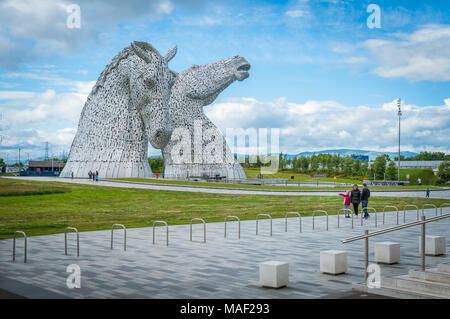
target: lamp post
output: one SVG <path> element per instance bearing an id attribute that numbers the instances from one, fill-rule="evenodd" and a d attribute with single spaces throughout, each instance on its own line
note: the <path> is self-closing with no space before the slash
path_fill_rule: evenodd
<path id="1" fill-rule="evenodd" d="M 400 156 L 400 136 L 401 129 L 400 131 L 401 125 L 401 118 L 402 114 L 401 109 L 401 101 L 400 97 L 397 101 L 398 113 L 399 122 L 398 129 L 399 127 L 398 136 L 398 181 L 400 181 L 400 161 L 401 163 Z"/>

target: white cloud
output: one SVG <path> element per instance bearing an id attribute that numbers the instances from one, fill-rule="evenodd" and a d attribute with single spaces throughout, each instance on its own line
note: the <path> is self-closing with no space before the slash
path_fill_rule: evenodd
<path id="1" fill-rule="evenodd" d="M 56 52 L 70 53 L 77 50 L 88 42 L 102 43 L 101 35 L 103 31 L 112 28 L 122 21 L 136 21 L 144 19 L 154 19 L 162 15 L 169 14 L 173 11 L 175 4 L 183 6 L 190 6 L 182 1 L 176 0 L 132 0 L 128 1 L 110 0 L 97 1 L 85 0 L 78 0 L 74 2 L 80 6 L 81 28 L 69 29 L 66 24 L 68 16 L 66 8 L 75 1 L 67 0 L 0 0 L 0 60 L 0 67 L 11 69 L 17 68 L 20 63 L 32 60 L 40 56 L 48 56 Z M 202 5 L 202 1 L 197 1 L 198 5 Z"/>
<path id="2" fill-rule="evenodd" d="M 14 153 L 19 146 L 31 153 L 32 157 L 37 155 L 32 151 L 38 149 L 42 153 L 43 143 L 48 140 L 53 146 L 59 150 L 68 150 L 75 134 L 80 114 L 88 95 L 92 88 L 95 82 L 91 82 L 73 81 L 61 79 L 63 83 L 67 84 L 66 90 L 60 93 L 50 89 L 41 92 L 0 90 L 0 113 L 2 114 L 1 137 L 0 148 L 3 152 Z M 39 152 L 38 156 L 43 156 Z"/>
<path id="3" fill-rule="evenodd" d="M 309 13 L 308 11 L 304 10 L 296 9 L 298 10 L 290 10 L 285 12 L 286 15 L 290 17 L 295 18 L 304 17 L 308 15 Z"/>
<path id="4" fill-rule="evenodd" d="M 411 34 L 396 34 L 393 40 L 377 39 L 371 39 L 361 43 L 361 47 L 367 49 L 377 64 L 377 66 L 372 72 L 384 78 L 405 78 L 411 81 L 421 81 L 425 80 L 438 81 L 450 81 L 450 26 L 446 25 L 429 25 Z"/>
<path id="5" fill-rule="evenodd" d="M 303 104 L 289 102 L 282 98 L 269 102 L 262 102 L 252 98 L 229 98 L 206 108 L 206 113 L 223 133 L 228 128 L 248 128 L 277 127 L 281 129 L 280 140 L 280 149 L 291 154 L 306 151 L 333 148 L 352 148 L 391 151 L 395 150 L 397 146 L 398 119 L 396 101 L 386 103 L 378 107 L 358 106 L 346 106 L 334 101 L 308 101 Z M 446 99 L 444 106 L 427 106 L 403 105 L 402 130 L 402 149 L 411 151 L 434 150 L 450 151 L 450 99 Z"/>

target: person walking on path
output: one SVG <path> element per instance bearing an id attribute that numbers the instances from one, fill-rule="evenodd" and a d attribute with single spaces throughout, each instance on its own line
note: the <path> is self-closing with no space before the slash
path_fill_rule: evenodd
<path id="1" fill-rule="evenodd" d="M 367 211 L 368 203 L 370 195 L 370 191 L 368 188 L 366 183 L 363 183 L 363 188 L 361 196 L 362 208 L 362 209 L 364 213 L 364 218 L 366 219 L 370 217 L 369 213 Z"/>
<path id="2" fill-rule="evenodd" d="M 430 196 L 430 190 L 428 187 L 426 190 L 426 198 L 429 198 Z"/>
<path id="3" fill-rule="evenodd" d="M 88 174 L 89 178 L 90 181 L 92 178 L 92 171 L 90 170 Z"/>
<path id="4" fill-rule="evenodd" d="M 354 183 L 353 188 L 350 194 L 350 201 L 353 205 L 354 211 L 357 219 L 359 211 L 359 205 L 361 201 L 361 192 L 358 188 L 358 185 Z"/>
<path id="5" fill-rule="evenodd" d="M 337 194 L 340 196 L 344 197 L 344 202 L 345 216 L 346 218 L 350 218 L 351 217 L 349 212 L 350 200 L 350 191 L 346 191 L 346 193 L 345 194 L 341 193 Z"/>
<path id="6" fill-rule="evenodd" d="M 72 170 L 71 175 L 71 179 L 75 178 L 74 177 L 74 174 Z"/>
<path id="7" fill-rule="evenodd" d="M 96 170 L 95 177 L 95 181 L 98 182 L 99 176 L 98 170 L 97 172 Z"/>

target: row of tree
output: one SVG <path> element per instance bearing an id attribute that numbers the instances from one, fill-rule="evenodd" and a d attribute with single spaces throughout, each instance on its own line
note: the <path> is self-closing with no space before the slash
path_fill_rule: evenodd
<path id="1" fill-rule="evenodd" d="M 400 159 L 403 161 L 420 161 L 441 160 L 450 160 L 450 154 L 446 154 L 443 152 L 420 152 L 419 154 L 413 157 L 406 158 L 402 155 L 400 155 Z M 397 156 L 393 159 L 397 160 L 399 156 Z"/>

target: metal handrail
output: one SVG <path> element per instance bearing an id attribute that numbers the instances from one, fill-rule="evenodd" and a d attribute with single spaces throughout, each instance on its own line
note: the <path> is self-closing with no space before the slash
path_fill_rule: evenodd
<path id="1" fill-rule="evenodd" d="M 314 222 L 314 217 L 316 212 L 325 213 L 326 215 L 326 229 L 328 232 L 328 213 L 324 210 L 314 210 L 312 214 L 312 230 L 314 230 L 315 223 Z"/>
<path id="2" fill-rule="evenodd" d="M 258 235 L 258 223 L 259 217 L 269 217 L 270 219 L 270 236 L 272 236 L 272 219 L 271 215 L 267 214 L 257 214 L 256 219 L 256 235 Z"/>
<path id="3" fill-rule="evenodd" d="M 444 207 L 445 204 L 447 207 L 450 207 L 450 203 L 444 203 L 440 205 L 440 214 L 442 217 L 442 210 Z"/>
<path id="4" fill-rule="evenodd" d="M 28 262 L 27 261 L 27 235 L 22 231 L 16 231 L 14 232 L 13 243 L 13 262 L 15 262 L 16 241 L 16 238 L 17 234 L 22 234 L 24 239 L 24 263 Z"/>
<path id="5" fill-rule="evenodd" d="M 394 208 L 396 210 L 397 214 L 397 225 L 399 225 L 399 211 L 398 207 L 394 206 L 385 206 L 383 209 L 383 226 L 385 223 L 385 216 L 386 208 Z"/>
<path id="6" fill-rule="evenodd" d="M 111 249 L 113 249 L 113 232 L 115 227 L 119 227 L 123 228 L 124 232 L 124 251 L 126 251 L 126 227 L 124 225 L 120 224 L 114 224 L 112 225 L 111 234 Z"/>
<path id="7" fill-rule="evenodd" d="M 153 244 L 155 244 L 155 225 L 158 224 L 162 224 L 166 226 L 166 246 L 168 246 L 169 242 L 169 230 L 167 222 L 163 221 L 154 221 L 153 226 Z M 192 239 L 192 232 L 191 233 L 191 241 Z M 190 230 L 192 231 L 192 229 Z M 191 222 L 192 224 L 192 221 Z"/>
<path id="8" fill-rule="evenodd" d="M 377 227 L 377 216 L 378 214 L 375 208 L 371 207 L 364 207 L 362 211 L 363 212 L 364 212 L 364 208 L 367 212 L 368 210 L 373 211 L 373 212 L 375 215 L 375 227 Z M 362 213 L 361 215 L 361 226 L 363 226 L 363 221 L 364 219 Z"/>
<path id="9" fill-rule="evenodd" d="M 406 208 L 409 207 L 415 208 L 417 211 L 417 220 L 420 220 L 419 215 L 419 210 L 418 206 L 411 204 L 409 204 L 404 206 L 403 223 L 406 223 Z"/>
<path id="10" fill-rule="evenodd" d="M 436 205 L 435 204 L 427 203 L 429 204 L 424 204 L 422 207 L 422 216 L 424 216 L 424 211 L 425 207 L 430 207 L 435 208 L 435 216 L 438 216 L 438 209 Z"/>
<path id="11" fill-rule="evenodd" d="M 294 215 L 298 216 L 299 220 L 299 232 L 302 233 L 302 221 L 301 214 L 298 212 L 287 212 L 285 215 L 285 232 L 287 232 L 287 224 L 288 216 L 290 215 Z"/>
<path id="12" fill-rule="evenodd" d="M 193 218 L 190 223 L 190 241 L 192 241 L 192 225 L 193 221 L 201 221 L 203 223 L 204 229 L 204 241 L 206 244 L 206 221 L 205 223 L 204 219 L 200 218 Z"/>
<path id="13" fill-rule="evenodd" d="M 67 232 L 68 230 L 72 230 L 76 232 L 77 238 L 77 257 L 79 257 L 79 233 L 77 229 L 73 227 L 67 227 L 65 230 L 64 236 L 65 238 L 65 255 L 67 255 Z"/>
<path id="14" fill-rule="evenodd" d="M 422 270 L 425 271 L 425 227 L 426 223 L 438 221 L 442 219 L 449 218 L 450 214 L 445 214 L 445 215 L 434 217 L 428 219 L 424 216 L 422 216 L 422 220 L 385 229 L 381 230 L 375 231 L 371 233 L 366 229 L 364 235 L 354 236 L 341 241 L 344 244 L 364 239 L 365 241 L 365 275 L 366 281 L 368 275 L 367 271 L 368 263 L 368 258 L 369 254 L 368 252 L 369 248 L 368 241 L 370 237 L 372 237 L 388 233 L 395 231 L 417 226 L 422 226 L 421 237 L 421 257 L 422 261 L 421 266 Z"/>
<path id="15" fill-rule="evenodd" d="M 240 221 L 239 217 L 235 216 L 227 216 L 225 217 L 224 226 L 224 238 L 226 238 L 227 226 L 227 220 L 230 219 L 234 219 L 238 221 L 238 239 L 240 239 Z"/>
<path id="16" fill-rule="evenodd" d="M 349 211 L 351 216 L 352 222 L 352 229 L 354 229 L 354 218 L 353 220 L 354 216 L 353 211 L 349 208 L 342 208 L 338 210 L 337 217 L 337 223 L 338 221 L 337 225 L 339 229 L 340 227 L 340 218 L 339 220 L 340 212 L 343 211 Z"/>

